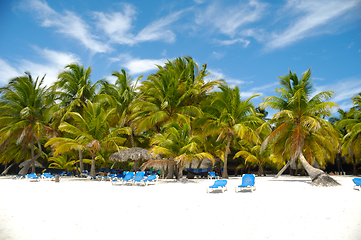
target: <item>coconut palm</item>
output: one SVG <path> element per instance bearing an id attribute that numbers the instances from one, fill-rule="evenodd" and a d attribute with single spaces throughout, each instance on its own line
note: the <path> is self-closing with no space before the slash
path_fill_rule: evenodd
<path id="1" fill-rule="evenodd" d="M 200 70 L 198 66 L 192 58 L 186 57 L 184 58 L 178 58 L 173 61 L 168 61 L 164 67 L 158 65 L 158 72 L 149 76 L 147 80 L 139 87 L 140 93 L 137 99 L 131 105 L 133 112 L 132 118 L 134 121 L 138 133 L 151 129 L 159 133 L 161 132 L 161 127 L 166 124 L 172 122 L 186 123 L 190 117 L 200 116 L 201 112 L 198 105 L 207 95 L 207 94 L 214 86 L 219 84 L 219 81 L 212 81 L 206 82 L 205 78 L 208 74 L 205 63 Z"/>
<path id="2" fill-rule="evenodd" d="M 198 160 L 200 161 L 206 158 L 210 159 L 214 162 L 214 157 L 210 153 L 202 151 L 203 141 L 201 136 L 193 134 L 189 123 L 181 125 L 177 123 L 171 123 L 166 125 L 163 133 L 156 134 L 152 139 L 150 143 L 154 145 L 150 152 L 154 156 L 160 154 L 164 157 L 172 159 L 177 163 L 179 172 L 178 176 L 181 176 L 185 164 L 190 162 L 193 160 Z"/>
<path id="3" fill-rule="evenodd" d="M 111 74 L 117 78 L 114 85 L 104 81 L 101 84 L 102 86 L 96 98 L 97 101 L 101 102 L 111 108 L 117 108 L 113 119 L 114 121 L 112 124 L 119 127 L 131 127 L 132 123 L 129 118 L 131 112 L 129 106 L 137 96 L 136 88 L 138 81 L 141 80 L 143 76 L 138 77 L 137 81 L 133 83 L 131 76 L 122 68 L 121 72 L 115 71 Z M 130 136 L 130 146 L 135 147 L 133 132 Z"/>
<path id="4" fill-rule="evenodd" d="M 306 159 L 306 156 L 311 161 L 319 159 L 334 158 L 338 145 L 337 133 L 330 122 L 323 118 L 331 116 L 330 110 L 337 104 L 327 101 L 333 96 L 333 92 L 329 91 L 321 92 L 311 97 L 313 87 L 310 79 L 311 75 L 311 69 L 309 69 L 303 74 L 300 80 L 295 73 L 289 72 L 289 74 L 279 78 L 282 88 L 276 88 L 276 92 L 280 97 L 275 96 L 265 97 L 261 107 L 270 107 L 278 111 L 267 124 L 277 127 L 265 140 L 262 144 L 261 151 L 265 150 L 267 146 L 271 145 L 274 154 L 285 159 L 291 159 L 281 171 L 277 174 L 276 178 L 293 162 L 299 159 L 315 185 L 327 186 L 332 185 L 338 185 L 338 183 L 319 169 L 314 168 Z"/>
<path id="5" fill-rule="evenodd" d="M 50 108 L 53 103 L 47 88 L 42 86 L 45 76 L 39 80 L 39 76 L 34 80 L 29 72 L 25 72 L 25 76 L 22 76 L 11 79 L 7 86 L 0 89 L 0 149 L 5 150 L 14 143 L 20 144 L 26 149 L 30 144 L 31 156 L 31 161 L 22 169 L 21 173 L 26 174 L 31 163 L 33 166 L 31 171 L 35 172 L 34 161 L 40 157 L 42 153 L 42 148 L 41 139 L 50 134 L 56 134 L 54 130 L 50 128 L 48 123 L 50 114 L 49 115 Z M 37 145 L 38 152 L 35 156 L 35 142 Z"/>
<path id="6" fill-rule="evenodd" d="M 69 112 L 73 111 L 78 112 L 82 114 L 83 106 L 90 100 L 91 102 L 96 95 L 96 90 L 99 84 L 102 80 L 92 84 L 90 80 L 92 70 L 91 67 L 85 68 L 77 63 L 73 63 L 66 66 L 64 71 L 61 72 L 58 77 L 58 81 L 56 81 L 52 87 L 53 94 L 59 100 L 59 104 L 55 105 L 53 108 L 54 115 L 53 113 L 52 125 L 54 129 L 58 128 L 59 124 L 63 121 L 69 117 Z M 81 173 L 84 169 L 83 164 L 82 150 L 79 150 L 80 169 Z"/>
<path id="7" fill-rule="evenodd" d="M 220 92 L 215 92 L 209 105 L 204 108 L 204 116 L 198 119 L 196 122 L 196 127 L 203 126 L 204 134 L 209 135 L 217 134 L 217 141 L 227 142 L 224 152 L 224 157 L 223 159 L 224 163 L 222 177 L 224 178 L 228 178 L 227 168 L 228 156 L 230 149 L 231 143 L 234 138 L 240 138 L 252 142 L 258 142 L 258 136 L 255 130 L 263 121 L 256 115 L 254 107 L 250 100 L 257 95 L 254 95 L 245 101 L 241 99 L 238 87 L 233 89 L 224 84 L 219 86 Z"/>
<path id="8" fill-rule="evenodd" d="M 97 154 L 100 149 L 109 150 L 118 150 L 120 146 L 126 139 L 121 136 L 125 134 L 130 134 L 129 128 L 120 128 L 112 129 L 109 123 L 110 123 L 116 109 L 105 111 L 100 104 L 93 103 L 89 100 L 83 108 L 84 112 L 83 116 L 77 112 L 69 112 L 73 120 L 73 124 L 64 121 L 60 124 L 59 129 L 60 131 L 68 133 L 74 137 L 70 138 L 59 137 L 50 139 L 45 146 L 51 145 L 54 149 L 54 157 L 71 149 L 80 150 L 85 149 L 90 151 L 92 158 L 90 175 L 95 177 L 95 162 Z"/>
<path id="9" fill-rule="evenodd" d="M 351 160 L 353 167 L 353 174 L 356 175 L 357 171 L 356 164 L 360 163 L 361 153 L 361 94 L 359 94 L 352 98 L 354 105 L 347 114 L 345 118 L 337 122 L 336 125 L 339 129 L 344 129 L 346 132 L 342 140 L 342 152 L 347 158 L 347 160 Z"/>

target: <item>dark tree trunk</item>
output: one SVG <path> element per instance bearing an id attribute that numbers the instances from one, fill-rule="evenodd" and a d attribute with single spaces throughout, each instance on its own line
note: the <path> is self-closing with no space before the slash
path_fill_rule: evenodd
<path id="1" fill-rule="evenodd" d="M 301 152 L 299 156 L 300 162 L 301 160 L 302 165 L 310 177 L 312 181 L 312 185 L 317 186 L 327 187 L 334 186 L 339 186 L 340 184 L 335 180 L 326 174 L 321 170 L 313 167 L 312 165 L 308 163 L 304 156 L 302 152 Z"/>
<path id="2" fill-rule="evenodd" d="M 227 139 L 227 143 L 224 159 L 224 163 L 223 167 L 222 178 L 228 178 L 227 166 L 228 158 L 230 144 L 232 139 L 232 135 L 230 134 L 228 134 Z"/>
<path id="3" fill-rule="evenodd" d="M 80 170 L 80 174 L 82 174 L 84 170 L 83 157 L 82 150 L 79 150 L 79 160 Z"/>
<path id="4" fill-rule="evenodd" d="M 92 160 L 91 167 L 90 176 L 95 176 L 96 175 L 95 170 L 95 161 L 96 153 L 92 151 Z"/>
<path id="5" fill-rule="evenodd" d="M 354 154 L 352 158 L 354 160 L 352 161 L 353 167 L 353 175 L 356 176 L 357 175 L 356 160 L 355 156 Z"/>
<path id="6" fill-rule="evenodd" d="M 292 161 L 292 159 L 290 159 L 287 163 L 277 174 L 274 178 L 277 178 L 288 168 Z"/>
<path id="7" fill-rule="evenodd" d="M 339 152 L 338 154 L 337 152 L 335 160 L 337 165 L 338 171 L 338 172 L 342 172 L 341 173 L 345 171 L 343 170 L 342 165 L 342 156 Z"/>
<path id="8" fill-rule="evenodd" d="M 262 175 L 266 176 L 266 174 L 264 174 L 263 166 L 262 163 L 259 163 L 258 166 L 258 176 L 262 176 Z"/>
<path id="9" fill-rule="evenodd" d="M 5 168 L 5 170 L 0 174 L 2 175 L 6 175 L 11 167 L 16 163 L 12 163 L 11 165 Z"/>
<path id="10" fill-rule="evenodd" d="M 27 174 L 29 169 L 31 165 L 32 164 L 36 161 L 35 160 L 39 158 L 42 152 L 42 147 L 39 139 L 35 137 L 35 138 L 37 141 L 39 151 L 38 154 L 31 158 L 31 162 L 30 160 L 29 163 L 28 163 L 20 170 L 18 174 L 20 175 L 24 175 Z M 33 172 L 35 172 L 35 167 L 34 170 Z"/>
<path id="11" fill-rule="evenodd" d="M 34 158 L 35 154 L 34 149 L 34 141 L 32 140 L 31 146 L 31 150 L 32 162 L 31 160 L 32 164 L 31 167 L 32 165 L 32 173 L 35 173 L 35 162 Z"/>

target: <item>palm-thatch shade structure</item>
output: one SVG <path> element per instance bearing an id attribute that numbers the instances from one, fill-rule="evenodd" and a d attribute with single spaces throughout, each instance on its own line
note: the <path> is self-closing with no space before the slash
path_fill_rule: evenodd
<path id="1" fill-rule="evenodd" d="M 147 168 L 152 168 L 156 170 L 163 170 L 170 166 L 174 166 L 175 163 L 176 165 L 175 161 L 166 159 L 153 159 L 155 160 L 150 160 L 143 164 L 140 169 L 143 171 Z"/>
<path id="2" fill-rule="evenodd" d="M 21 168 L 23 168 L 26 164 L 30 163 L 28 162 L 32 160 L 30 159 L 28 160 L 27 160 L 23 162 L 18 166 Z M 42 168 L 43 168 L 42 164 L 41 164 L 37 161 L 35 161 L 35 167 Z"/>
<path id="3" fill-rule="evenodd" d="M 123 150 L 119 152 L 117 152 L 113 154 L 109 157 L 109 160 L 114 161 L 122 162 L 131 161 L 146 161 L 152 159 L 153 159 L 152 155 L 148 154 L 149 150 L 142 148 L 137 147 L 133 147 L 133 148 Z"/>

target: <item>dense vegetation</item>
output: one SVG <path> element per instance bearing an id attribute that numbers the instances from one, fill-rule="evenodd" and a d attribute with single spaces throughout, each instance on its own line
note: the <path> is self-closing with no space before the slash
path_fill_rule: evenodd
<path id="1" fill-rule="evenodd" d="M 264 167 L 276 171 L 285 165 L 282 171 L 290 165 L 301 162 L 313 181 L 325 173 L 313 167 L 317 165 L 323 167 L 330 163 L 344 159 L 353 165 L 355 176 L 361 155 L 361 95 L 353 97 L 354 106 L 347 112 L 339 110 L 340 118 L 331 117 L 331 110 L 338 105 L 329 101 L 335 92 L 325 91 L 312 96 L 311 70 L 306 71 L 300 79 L 292 72 L 280 78 L 281 87 L 276 89 L 277 96 L 265 97 L 259 107 L 255 107 L 251 101 L 254 96 L 243 100 L 238 87 L 231 88 L 223 79 L 213 80 L 206 79 L 209 74 L 206 63 L 200 67 L 189 56 L 166 62 L 164 67 L 158 65 L 158 71 L 141 82 L 142 76 L 134 82 L 125 70 L 112 73 L 117 79 L 114 85 L 103 79 L 92 84 L 90 78 L 92 69 L 74 63 L 69 65 L 59 74 L 58 79 L 52 86 L 43 86 L 43 79 L 33 79 L 30 73 L 11 79 L 8 84 L 0 89 L 0 163 L 5 167 L 31 159 L 22 171 L 26 173 L 30 167 L 35 171 L 33 161 L 38 160 L 47 166 L 65 169 L 69 171 L 81 171 L 90 165 L 92 176 L 97 168 L 113 166 L 108 157 L 116 151 L 132 147 L 140 147 L 149 149 L 151 153 L 174 161 L 180 172 L 189 161 L 201 161 L 206 158 L 220 162 L 223 169 L 223 177 L 227 177 L 228 161 L 237 163 L 237 170 L 258 166 L 258 175 L 264 174 Z M 277 111 L 272 119 L 267 119 L 267 106 Z"/>

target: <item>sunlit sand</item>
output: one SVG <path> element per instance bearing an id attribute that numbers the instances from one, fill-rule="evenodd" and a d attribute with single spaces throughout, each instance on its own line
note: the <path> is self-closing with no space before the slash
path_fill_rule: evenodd
<path id="1" fill-rule="evenodd" d="M 144 186 L 112 186 L 110 182 L 86 181 L 63 179 L 58 183 L 51 181 L 32 182 L 0 178 L 0 240 L 12 239 L 16 240 L 43 239 L 155 239 L 294 239 L 350 239 L 357 240 L 361 239 L 361 192 L 353 189 L 352 176 L 333 176 L 343 185 L 339 187 L 324 188 L 310 186 L 309 177 L 295 177 L 283 176 L 276 180 L 271 177 L 256 177 L 256 189 L 253 193 L 246 191 L 235 193 L 234 188 L 241 183 L 241 178 L 229 178 L 228 183 L 228 191 L 222 194 L 221 191 L 207 194 L 206 187 L 212 184 L 215 180 L 199 179 L 189 180 L 182 182 L 160 180 L 157 185 Z"/>

